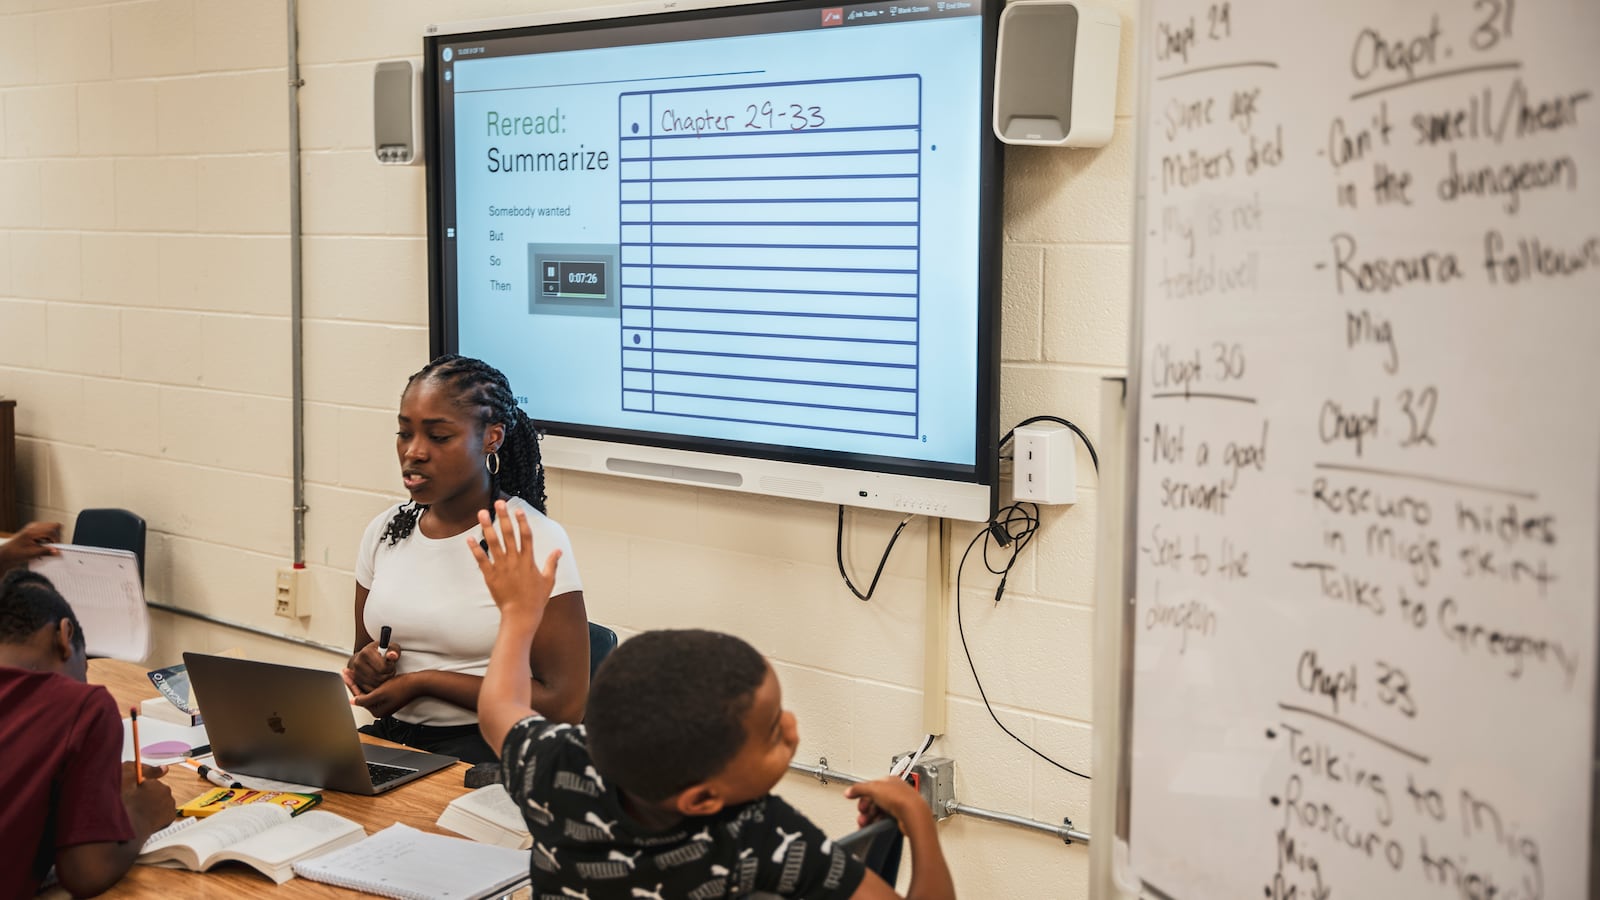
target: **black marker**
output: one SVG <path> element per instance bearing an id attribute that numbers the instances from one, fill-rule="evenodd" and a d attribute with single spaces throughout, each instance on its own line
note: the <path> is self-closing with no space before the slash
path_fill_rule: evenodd
<path id="1" fill-rule="evenodd" d="M 184 759 L 183 763 L 197 771 L 200 776 L 220 787 L 234 790 L 243 789 L 244 785 L 236 780 L 232 776 L 213 767 L 197 763 L 190 759 Z"/>
<path id="2" fill-rule="evenodd" d="M 392 630 L 390 626 L 385 625 L 381 627 L 379 639 L 379 648 L 380 656 L 386 656 L 388 651 Z"/>
<path id="3" fill-rule="evenodd" d="M 491 503 L 487 509 L 491 521 L 491 525 L 495 523 L 496 519 L 496 513 L 495 504 Z M 479 545 L 485 554 L 489 554 L 489 545 L 486 538 L 480 538 Z"/>

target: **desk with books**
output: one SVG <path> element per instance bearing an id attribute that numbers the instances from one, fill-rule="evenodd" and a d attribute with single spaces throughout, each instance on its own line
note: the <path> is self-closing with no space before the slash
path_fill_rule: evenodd
<path id="1" fill-rule="evenodd" d="M 227 863 L 205 874 L 136 864 L 124 879 L 103 897 L 147 897 L 174 900 L 209 897 L 322 898 L 346 898 L 371 896 L 298 877 L 279 886 L 252 869 L 237 863 Z M 374 798 L 328 791 L 318 807 L 361 824 L 371 834 L 398 822 L 429 833 L 450 834 L 434 825 L 440 813 L 451 800 L 467 792 L 462 777 L 469 766 L 458 764 Z M 121 708 L 132 706 L 158 694 L 140 665 L 108 659 L 91 660 L 88 681 L 106 686 Z M 179 804 L 211 786 L 196 774 L 181 767 L 172 767 L 165 778 Z M 363 735 L 363 740 L 384 743 Z M 526 887 L 518 895 L 526 896 Z"/>

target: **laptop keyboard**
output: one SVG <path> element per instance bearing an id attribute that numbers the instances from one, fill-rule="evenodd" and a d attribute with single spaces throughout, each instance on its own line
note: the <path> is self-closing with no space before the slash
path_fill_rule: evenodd
<path id="1" fill-rule="evenodd" d="M 417 771 L 418 769 L 368 762 L 367 766 L 372 785 L 376 787 Z"/>

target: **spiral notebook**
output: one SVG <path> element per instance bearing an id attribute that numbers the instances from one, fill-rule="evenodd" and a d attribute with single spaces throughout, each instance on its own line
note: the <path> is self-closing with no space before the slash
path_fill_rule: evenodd
<path id="1" fill-rule="evenodd" d="M 30 569 L 48 578 L 62 596 L 68 601 L 82 626 L 88 655 L 135 661 L 143 660 L 149 653 L 150 637 L 149 618 L 136 556 L 132 551 L 64 544 L 51 544 L 56 554 L 35 559 L 28 564 Z"/>
<path id="2" fill-rule="evenodd" d="M 486 845 L 467 840 L 419 831 L 398 823 L 365 839 L 327 854 L 294 863 L 294 872 L 304 878 L 400 900 L 466 900 L 504 895 L 529 879 L 529 852 Z"/>

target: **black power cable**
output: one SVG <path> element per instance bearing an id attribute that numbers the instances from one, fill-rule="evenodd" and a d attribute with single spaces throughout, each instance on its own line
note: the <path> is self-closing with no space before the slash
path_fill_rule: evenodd
<path id="1" fill-rule="evenodd" d="M 987 696 L 966 639 L 962 611 L 962 577 L 967 559 L 980 540 L 984 540 L 983 559 L 987 571 L 1000 576 L 993 601 L 998 604 L 1003 595 L 1009 575 L 1021 553 L 1031 542 L 1041 525 L 1038 505 L 1026 502 L 1016 502 L 997 511 L 984 528 L 975 535 L 964 552 L 958 567 L 956 579 L 956 617 L 961 645 L 981 698 L 990 717 L 1003 732 L 1041 759 L 1070 774 L 1086 779 L 1092 777 L 1068 767 L 1038 749 L 1011 730 L 999 718 Z M 1077 425 L 1063 418 L 1041 414 L 1018 423 L 1017 428 L 1045 420 L 1063 425 L 1077 434 L 1084 444 L 1098 473 L 1098 456 L 1092 443 Z M 991 557 L 991 550 L 996 546 L 1009 549 L 1009 554 L 998 567 Z M 1014 427 L 1002 437 L 996 447 L 1002 447 L 1011 440 L 1015 433 Z"/>
<path id="2" fill-rule="evenodd" d="M 983 560 L 988 571 L 1001 577 L 993 599 L 997 605 L 1003 595 L 1009 574 L 1023 550 L 1031 543 L 1041 524 L 1038 506 L 1032 503 L 1018 502 L 999 509 L 969 543 L 958 565 L 956 580 L 956 617 L 961 645 L 981 698 L 990 717 L 1003 732 L 1043 760 L 1068 773 L 1086 779 L 1091 777 L 1059 762 L 1037 749 L 1006 726 L 994 710 L 983 687 L 966 639 L 962 614 L 962 577 L 967 559 L 980 540 L 984 540 Z M 893 532 L 864 595 L 854 584 L 846 571 L 843 558 L 844 504 L 839 504 L 836 538 L 836 559 L 840 576 L 852 594 L 862 601 L 869 601 L 874 593 L 893 547 L 912 516 L 905 516 Z M 1024 419 L 1017 427 L 1047 421 L 1063 425 L 1073 431 L 1083 441 L 1097 474 L 1099 470 L 1098 454 L 1085 433 L 1073 422 L 1056 416 L 1042 415 Z M 1009 554 L 998 568 L 991 556 L 994 547 L 1009 548 Z M 999 440 L 997 448 L 1003 448 L 1015 435 L 1014 427 Z"/>
<path id="3" fill-rule="evenodd" d="M 855 597 L 864 602 L 869 601 L 873 595 L 891 552 L 899 536 L 913 517 L 909 514 L 904 517 L 896 528 L 888 543 L 864 595 L 853 583 L 846 571 L 843 558 L 844 504 L 839 504 L 838 509 L 838 521 L 836 537 L 836 557 L 839 573 L 847 587 Z"/>
<path id="4" fill-rule="evenodd" d="M 1097 474 L 1099 470 L 1098 456 L 1094 446 L 1082 429 L 1074 423 L 1066 419 L 1050 415 L 1039 415 L 1024 420 L 1005 434 L 997 444 L 997 448 L 1003 448 L 1013 437 L 1017 428 L 1040 422 L 1051 422 L 1065 426 L 1077 434 L 1084 444 L 1091 458 L 1092 463 Z"/>
<path id="5" fill-rule="evenodd" d="M 958 564 L 956 587 L 956 608 L 958 631 L 963 651 L 988 714 L 1002 731 L 1041 759 L 1070 774 L 1087 779 L 1091 777 L 1064 765 L 1038 749 L 1011 730 L 1001 721 L 987 697 L 965 636 L 962 608 L 962 576 L 967 559 L 980 540 L 985 541 L 983 553 L 985 565 L 990 572 L 1002 576 L 994 597 L 997 604 L 1004 591 L 1006 579 L 1021 552 L 1031 541 L 1039 527 L 1038 507 L 1031 503 L 1015 503 L 1001 509 L 987 525 L 974 536 Z M 991 545 L 1010 548 L 1009 556 L 998 569 L 989 557 Z"/>

